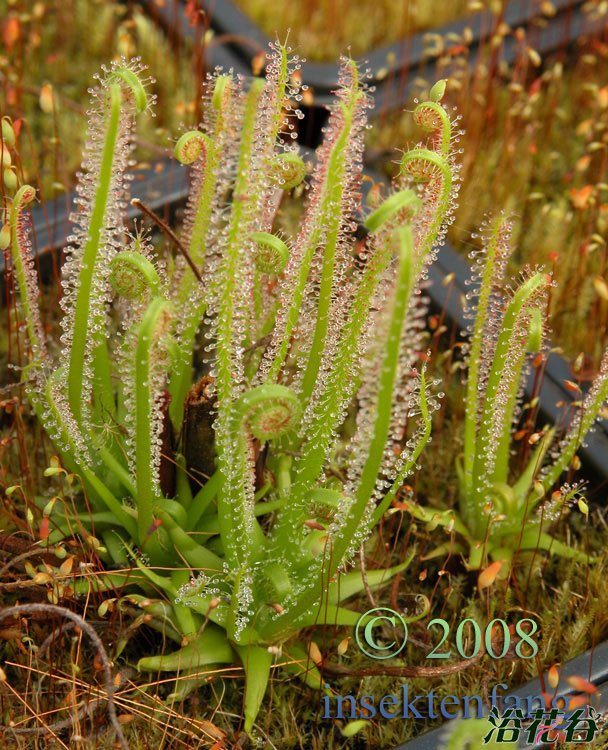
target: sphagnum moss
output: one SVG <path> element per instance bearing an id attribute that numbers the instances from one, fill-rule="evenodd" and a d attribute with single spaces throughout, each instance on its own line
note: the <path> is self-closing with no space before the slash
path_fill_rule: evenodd
<path id="1" fill-rule="evenodd" d="M 321 687 L 320 675 L 296 639 L 303 627 L 322 624 L 353 625 L 360 615 L 340 603 L 366 588 L 360 574 L 344 570 L 416 466 L 430 435 L 431 415 L 437 406 L 421 364 L 423 303 L 420 287 L 450 221 L 458 185 L 451 121 L 440 102 L 444 86 L 440 82 L 415 112 L 430 139 L 404 154 L 401 174 L 387 200 L 368 216 L 366 245 L 354 253 L 366 112 L 371 104 L 354 62 L 343 60 L 340 86 L 314 169 L 306 208 L 296 237 L 276 237 L 273 228 L 279 197 L 305 176 L 305 167 L 292 143 L 294 107 L 300 96 L 292 77 L 299 64 L 280 46 L 270 54 L 265 82 L 217 75 L 208 79 L 203 130 L 180 137 L 175 152 L 194 172 L 179 257 L 163 265 L 155 259 L 145 235 L 129 236 L 126 224 L 127 174 L 135 117 L 150 104 L 140 65 L 121 62 L 104 71 L 95 91 L 90 133 L 79 190 L 75 231 L 63 271 L 64 332 L 57 362 L 47 356 L 36 310 L 36 284 L 29 254 L 25 209 L 35 192 L 27 185 L 17 191 L 11 209 L 11 247 L 32 358 L 25 375 L 33 407 L 64 461 L 49 470 L 81 485 L 83 503 L 79 509 L 43 504 L 54 530 L 47 539 L 54 544 L 76 526 L 107 563 L 135 568 L 127 573 L 110 572 L 97 578 L 98 591 L 127 585 L 140 590 L 130 596 L 149 616 L 149 623 L 182 646 L 176 653 L 140 659 L 140 670 L 185 670 L 240 659 L 246 672 L 245 729 L 251 732 L 274 660 L 288 639 L 293 670 L 313 686 Z M 193 495 L 181 450 L 174 458 L 163 450 L 170 425 L 179 434 L 193 378 L 192 357 L 199 328 L 205 332 L 214 402 L 216 471 Z M 515 346 L 522 367 L 528 332 L 538 327 L 536 290 L 547 283 L 536 273 L 514 293 L 496 337 L 496 361 L 480 359 L 489 410 L 506 352 Z M 163 492 L 160 469 L 169 458 L 177 467 L 176 492 Z M 368 571 L 367 584 L 372 588 L 408 566 L 409 558 L 392 569 Z M 358 404 L 354 434 L 342 440 L 342 426 L 355 399 Z M 584 427 L 598 410 L 606 379 L 601 379 Z M 566 466 L 574 443 L 567 438 L 557 464 Z M 508 408 L 498 424 L 510 425 Z M 516 391 L 517 367 L 508 390 Z"/>

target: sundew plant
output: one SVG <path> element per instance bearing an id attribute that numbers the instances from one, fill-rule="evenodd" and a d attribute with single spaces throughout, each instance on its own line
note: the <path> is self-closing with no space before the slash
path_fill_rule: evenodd
<path id="1" fill-rule="evenodd" d="M 478 569 L 492 560 L 504 563 L 503 574 L 507 574 L 516 553 L 542 550 L 584 562 L 590 559 L 587 553 L 563 543 L 549 531 L 568 506 L 576 503 L 586 512 L 582 483 L 559 483 L 563 476 L 577 464 L 577 453 L 608 397 L 608 351 L 604 354 L 599 373 L 586 395 L 573 383 L 568 384 L 580 396 L 573 405 L 565 432 L 559 436 L 556 426 L 535 427 L 538 397 L 524 405 L 524 380 L 533 368 L 540 371 L 547 355 L 548 295 L 554 284 L 552 277 L 538 269 L 524 268 L 518 280 L 505 281 L 510 251 L 511 224 L 503 214 L 486 222 L 481 235 L 482 249 L 472 252 L 473 270 L 470 290 L 467 295 L 469 324 L 466 360 L 467 373 L 462 441 L 464 450 L 455 463 L 458 488 L 458 511 L 447 510 L 436 514 L 411 502 L 407 505 L 413 517 L 446 527 L 459 538 L 438 546 L 428 557 L 441 556 L 451 551 L 463 554 L 469 569 Z M 527 450 L 522 463 L 514 461 L 517 440 L 523 440 Z"/>
<path id="2" fill-rule="evenodd" d="M 608 397 L 608 354 L 604 355 L 600 372 L 587 395 L 580 398 L 564 435 L 556 440 L 556 428 L 524 429 L 522 433 L 531 449 L 523 466 L 514 473 L 511 460 L 515 434 L 520 431 L 523 402 L 523 377 L 528 374 L 531 364 L 529 353 L 541 352 L 546 338 L 548 297 L 553 282 L 550 276 L 536 269 L 525 269 L 518 280 L 507 285 L 505 278 L 511 247 L 509 221 L 500 216 L 485 226 L 483 250 L 474 261 L 471 301 L 475 303 L 475 313 L 470 332 L 463 457 L 458 464 L 460 514 L 468 529 L 471 567 L 478 567 L 485 555 L 509 563 L 516 550 L 544 550 L 572 558 L 587 560 L 587 554 L 561 543 L 547 532 L 567 505 L 578 499 L 585 506 L 579 485 L 565 484 L 551 492 L 564 473 L 571 468 L 577 452 Z M 544 361 L 542 355 L 537 361 L 537 367 Z"/>
<path id="3" fill-rule="evenodd" d="M 292 139 L 300 94 L 293 81 L 299 63 L 278 45 L 268 57 L 266 78 L 249 81 L 218 73 L 207 81 L 202 129 L 181 135 L 174 152 L 191 169 L 192 185 L 176 257 L 159 261 L 145 232 L 130 233 L 127 222 L 128 172 L 136 115 L 151 107 L 140 63 L 122 61 L 103 72 L 93 93 L 89 135 L 78 189 L 74 231 L 63 269 L 63 336 L 48 348 L 38 315 L 36 278 L 31 259 L 26 209 L 36 192 L 25 184 L 15 193 L 11 210 L 11 248 L 31 360 L 25 375 L 33 408 L 61 456 L 48 472 L 76 488 L 76 504 L 38 499 L 39 513 L 51 522 L 50 544 L 75 533 L 113 567 L 130 567 L 97 576 L 94 585 L 111 593 L 127 585 L 151 624 L 182 647 L 174 653 L 140 659 L 140 670 L 179 670 L 194 674 L 202 665 L 241 660 L 246 674 L 245 729 L 252 728 L 275 658 L 287 647 L 292 670 L 319 687 L 319 673 L 305 668 L 306 656 L 296 637 L 302 628 L 316 624 L 353 625 L 359 615 L 340 603 L 364 588 L 360 572 L 346 572 L 353 557 L 416 465 L 430 434 L 431 416 L 437 405 L 425 377 L 422 333 L 423 299 L 420 286 L 450 220 L 457 184 L 451 123 L 440 102 L 443 82 L 413 115 L 430 134 L 429 142 L 404 153 L 402 171 L 389 196 L 365 216 L 366 241 L 355 236 L 361 203 L 363 137 L 370 100 L 353 61 L 343 59 L 340 86 L 312 172 L 298 231 L 291 238 L 274 231 L 281 196 L 303 183 L 308 170 Z M 188 404 L 203 393 L 212 427 L 203 443 Z M 210 455 L 208 476 L 194 475 L 185 456 Z M 375 586 L 408 564 L 404 560 L 393 569 L 367 573 L 369 585 Z M 206 372 L 195 372 L 193 354 L 201 346 L 207 362 Z M 85 592 L 91 583 L 79 580 L 75 590 Z"/>

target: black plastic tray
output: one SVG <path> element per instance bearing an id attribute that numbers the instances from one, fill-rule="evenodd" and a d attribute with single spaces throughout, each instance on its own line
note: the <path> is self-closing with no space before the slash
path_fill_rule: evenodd
<path id="1" fill-rule="evenodd" d="M 146 14 L 166 32 L 170 40 L 175 44 L 181 45 L 185 43 L 192 46 L 201 44 L 200 30 L 192 25 L 185 11 L 185 4 L 179 0 L 138 0 Z M 230 43 L 210 43 L 205 46 L 205 62 L 207 69 L 212 70 L 218 66 L 226 70 L 232 70 L 236 73 L 251 74 L 251 64 L 241 55 L 235 53 L 235 39 Z M 247 39 L 243 38 L 240 42 L 245 48 L 247 44 Z M 222 5 L 225 0 L 219 0 L 218 6 Z M 214 28 L 216 34 L 223 33 Z M 254 44 L 254 49 L 258 48 Z"/>
<path id="2" fill-rule="evenodd" d="M 607 27 L 605 19 L 592 20 L 583 10 L 584 0 L 554 0 L 555 15 L 549 18 L 541 16 L 540 3 L 533 0 L 510 0 L 505 9 L 503 22 L 512 29 L 521 28 L 526 31 L 526 42 L 543 58 L 559 50 L 567 50 L 574 44 L 582 41 L 589 36 L 601 34 Z M 432 83 L 439 76 L 435 59 L 424 55 L 424 33 L 411 38 L 409 55 L 393 74 L 376 83 L 375 101 L 377 113 L 383 114 L 400 109 L 410 102 L 410 86 L 413 73 Z M 473 66 L 480 56 L 481 48 L 493 31 L 493 26 L 487 13 L 473 15 L 454 24 L 433 31 L 442 35 L 449 33 L 462 34 L 465 28 L 471 29 L 473 39 L 469 47 L 468 61 Z M 502 42 L 500 60 L 510 65 L 516 61 L 518 51 L 513 35 L 508 35 Z"/>

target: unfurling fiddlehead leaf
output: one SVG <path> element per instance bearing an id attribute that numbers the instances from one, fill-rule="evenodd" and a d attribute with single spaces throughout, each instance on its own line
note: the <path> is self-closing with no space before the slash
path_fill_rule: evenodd
<path id="1" fill-rule="evenodd" d="M 174 149 L 174 155 L 182 164 L 189 165 L 193 163 L 199 158 L 206 159 L 208 154 L 213 148 L 213 143 L 207 135 L 199 131 L 188 131 L 181 136 L 177 142 Z"/>
<path id="2" fill-rule="evenodd" d="M 435 101 L 428 101 L 417 105 L 414 111 L 413 116 L 414 120 L 419 127 L 426 132 L 435 134 L 439 140 L 439 147 L 440 151 L 444 156 L 448 155 L 450 149 L 451 129 L 451 123 L 447 114 L 443 106 Z"/>
<path id="3" fill-rule="evenodd" d="M 300 401 L 295 393 L 288 387 L 276 384 L 263 384 L 243 394 L 237 403 L 236 413 L 254 437 L 263 442 L 277 439 L 297 428 L 302 412 Z"/>
<path id="4" fill-rule="evenodd" d="M 406 174 L 416 182 L 424 183 L 430 181 L 434 178 L 441 176 L 449 180 L 451 176 L 448 169 L 444 158 L 436 152 L 429 149 L 418 148 L 411 150 L 404 154 L 401 161 L 401 169 L 402 173 Z"/>
<path id="5" fill-rule="evenodd" d="M 122 251 L 113 258 L 110 263 L 110 273 L 108 279 L 110 285 L 115 293 L 126 298 L 135 300 L 140 299 L 148 292 L 154 297 L 160 292 L 160 282 L 158 274 L 154 266 L 145 256 L 133 251 Z"/>
<path id="6" fill-rule="evenodd" d="M 256 242 L 255 259 L 255 264 L 258 270 L 267 274 L 278 274 L 283 271 L 287 263 L 289 256 L 289 250 L 285 242 L 275 235 L 265 232 L 253 232 L 251 238 Z"/>
<path id="7" fill-rule="evenodd" d="M 305 178 L 307 171 L 304 161 L 299 154 L 292 152 L 286 152 L 275 156 L 274 169 L 279 187 L 284 191 L 288 191 L 299 185 Z"/>
<path id="8" fill-rule="evenodd" d="M 421 202 L 419 198 L 409 189 L 403 189 L 391 195 L 382 202 L 381 205 L 368 216 L 365 222 L 365 227 L 371 232 L 375 232 L 383 226 L 388 221 L 394 218 L 398 214 L 406 211 L 406 220 L 412 216 L 416 209 L 420 208 Z"/>

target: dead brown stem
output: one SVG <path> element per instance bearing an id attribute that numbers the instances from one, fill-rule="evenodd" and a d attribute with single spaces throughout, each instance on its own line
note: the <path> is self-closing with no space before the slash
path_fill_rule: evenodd
<path id="1" fill-rule="evenodd" d="M 375 676 L 389 676 L 413 678 L 431 678 L 455 674 L 477 663 L 481 660 L 483 653 L 481 652 L 473 658 L 459 661 L 442 667 L 406 666 L 389 665 L 362 667 L 352 667 L 342 664 L 327 662 L 323 662 L 322 671 L 331 674 L 356 677 Z"/>

